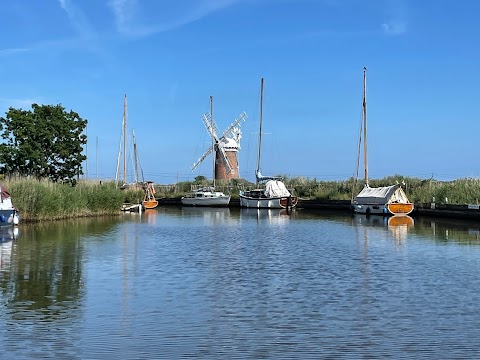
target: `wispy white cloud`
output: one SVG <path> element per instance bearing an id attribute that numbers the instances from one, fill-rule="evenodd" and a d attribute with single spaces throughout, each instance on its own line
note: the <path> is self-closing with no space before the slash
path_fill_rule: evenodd
<path id="1" fill-rule="evenodd" d="M 87 43 L 90 43 L 97 38 L 96 34 L 90 23 L 82 10 L 78 7 L 70 0 L 58 0 L 60 6 L 66 13 L 70 20 L 71 25 L 74 30 L 79 37 Z"/>
<path id="2" fill-rule="evenodd" d="M 57 0 L 60 7 L 65 12 L 69 19 L 70 24 L 75 34 L 73 37 L 66 37 L 62 39 L 38 41 L 22 47 L 0 49 L 0 57 L 12 56 L 35 51 L 46 50 L 53 51 L 57 50 L 62 51 L 73 49 L 86 49 L 99 55 L 105 57 L 105 52 L 101 44 L 101 38 L 92 26 L 84 12 L 70 0 Z"/>
<path id="3" fill-rule="evenodd" d="M 8 48 L 0 49 L 0 57 L 7 57 L 9 56 L 25 54 L 36 51 L 45 50 L 47 49 L 51 51 L 55 49 L 59 49 L 63 50 L 72 49 L 78 47 L 78 42 L 74 39 L 63 39 L 59 40 L 54 40 L 40 41 L 36 43 L 28 44 L 27 46 L 19 48 Z"/>
<path id="4" fill-rule="evenodd" d="M 384 33 L 388 35 L 402 35 L 406 33 L 408 29 L 407 16 L 407 7 L 406 0 L 386 0 L 386 13 L 387 21 L 380 25 Z"/>
<path id="5" fill-rule="evenodd" d="M 148 8 L 142 8 L 143 3 L 137 0 L 109 0 L 109 5 L 114 15 L 117 31 L 125 36 L 140 37 L 172 30 L 176 29 L 201 19 L 215 12 L 233 5 L 243 0 L 177 0 L 176 6 L 181 6 L 182 10 L 180 13 L 176 13 L 168 14 L 168 8 L 163 11 L 155 10 L 159 15 L 163 15 L 166 20 L 155 19 L 155 16 L 148 24 L 145 18 L 142 18 L 141 13 L 152 13 Z M 159 6 L 158 1 L 155 6 Z"/>

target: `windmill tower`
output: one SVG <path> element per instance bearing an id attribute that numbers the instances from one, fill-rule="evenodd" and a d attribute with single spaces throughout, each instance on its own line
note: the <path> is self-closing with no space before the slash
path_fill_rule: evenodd
<path id="1" fill-rule="evenodd" d="M 213 146 L 206 151 L 192 167 L 193 172 L 207 156 L 214 152 L 215 159 L 214 166 L 215 180 L 227 180 L 239 178 L 238 151 L 240 149 L 241 131 L 240 126 L 247 118 L 246 112 L 242 112 L 236 120 L 219 136 L 219 129 L 212 116 L 213 110 L 202 115 L 202 119 L 207 130 L 207 131 L 212 138 Z"/>

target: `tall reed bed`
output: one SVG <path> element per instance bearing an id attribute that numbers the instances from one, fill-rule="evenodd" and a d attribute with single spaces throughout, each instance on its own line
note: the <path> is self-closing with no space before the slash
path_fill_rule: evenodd
<path id="1" fill-rule="evenodd" d="M 101 215 L 118 214 L 124 202 L 141 202 L 144 192 L 136 190 L 117 190 L 113 182 L 102 183 L 90 181 L 80 181 L 73 187 L 67 184 L 55 183 L 48 180 L 41 180 L 18 178 L 9 180 L 5 179 L 1 182 L 9 191 L 12 197 L 14 205 L 19 212 L 23 221 L 38 221 L 67 218 L 81 217 Z"/>
<path id="2" fill-rule="evenodd" d="M 395 175 L 379 179 L 371 179 L 368 184 L 372 187 L 377 187 L 388 186 L 396 184 L 401 184 L 410 201 L 418 203 L 420 202 L 427 203 L 431 202 L 457 204 L 478 204 L 480 200 L 480 179 L 469 178 L 459 179 L 452 181 L 440 181 L 433 179 L 422 179 Z M 288 186 L 294 188 L 300 197 L 315 199 L 342 200 L 348 200 L 359 193 L 364 185 L 364 181 L 357 182 L 354 190 L 354 178 L 342 181 L 322 181 L 300 178 L 292 178 L 285 180 Z"/>

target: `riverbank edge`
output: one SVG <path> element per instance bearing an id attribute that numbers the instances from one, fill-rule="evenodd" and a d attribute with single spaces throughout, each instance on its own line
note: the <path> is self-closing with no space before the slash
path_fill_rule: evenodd
<path id="1" fill-rule="evenodd" d="M 424 216 L 443 217 L 463 219 L 480 219 L 480 205 L 474 204 L 457 205 L 451 204 L 427 203 L 416 203 L 414 211 L 410 214 L 413 216 Z M 306 199 L 299 199 L 296 209 L 325 210 L 338 211 L 351 213 L 351 203 L 347 200 L 328 200 Z M 159 206 L 182 206 L 181 199 L 179 198 L 158 198 Z M 239 199 L 231 199 L 228 207 L 233 208 L 240 208 L 240 204 Z"/>

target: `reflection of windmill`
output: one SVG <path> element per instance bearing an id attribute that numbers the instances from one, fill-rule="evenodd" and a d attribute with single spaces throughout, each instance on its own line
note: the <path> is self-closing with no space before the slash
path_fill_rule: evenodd
<path id="1" fill-rule="evenodd" d="M 215 151 L 215 180 L 227 180 L 237 178 L 239 177 L 238 162 L 238 151 L 240 148 L 241 133 L 240 126 L 247 118 L 246 112 L 242 112 L 236 120 L 219 136 L 219 129 L 212 116 L 213 111 L 212 110 L 203 115 L 202 119 L 207 130 L 213 140 L 213 147 L 210 147 L 199 159 L 192 167 L 192 171 L 194 171 L 204 159 L 214 151 Z"/>

